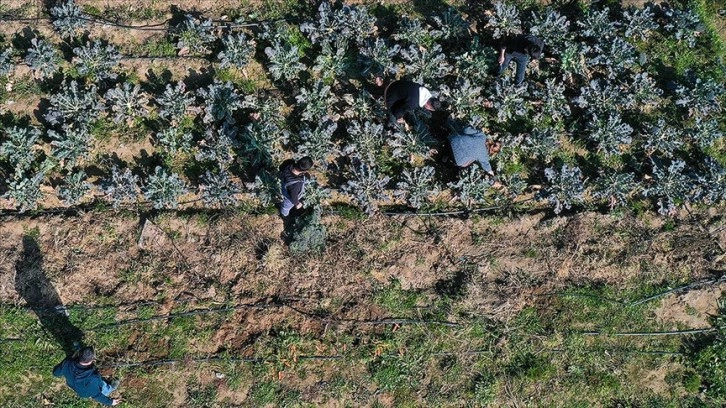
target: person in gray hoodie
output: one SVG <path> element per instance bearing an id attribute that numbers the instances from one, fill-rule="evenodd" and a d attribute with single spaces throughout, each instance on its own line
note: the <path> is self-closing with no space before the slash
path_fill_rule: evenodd
<path id="1" fill-rule="evenodd" d="M 95 354 L 92 347 L 82 347 L 75 356 L 67 358 L 53 368 L 53 375 L 56 377 L 64 377 L 68 386 L 78 394 L 81 398 L 91 398 L 104 405 L 113 406 L 118 405 L 122 399 L 113 399 L 108 396 L 119 386 L 119 381 L 116 380 L 110 383 L 104 380 L 93 363 L 95 359 Z"/>

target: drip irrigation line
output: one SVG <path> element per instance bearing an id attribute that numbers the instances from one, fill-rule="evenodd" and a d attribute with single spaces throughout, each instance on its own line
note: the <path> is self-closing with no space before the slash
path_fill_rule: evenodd
<path id="1" fill-rule="evenodd" d="M 579 334 L 590 336 L 618 336 L 622 337 L 651 336 L 683 335 L 706 333 L 716 331 L 717 329 L 713 327 L 708 328 L 696 329 L 685 330 L 681 330 L 658 332 L 623 332 L 619 333 L 599 332 L 595 331 L 587 332 L 582 332 Z"/>
<path id="2" fill-rule="evenodd" d="M 618 349 L 606 350 L 608 349 L 584 349 L 579 351 L 590 354 L 601 353 L 609 354 L 610 353 L 636 354 L 653 355 L 672 355 L 676 356 L 685 355 L 681 352 L 661 351 L 632 350 Z M 576 352 L 579 350 L 556 349 L 552 349 L 548 351 L 555 352 L 559 352 L 563 353 L 570 352 Z"/>
<path id="3" fill-rule="evenodd" d="M 539 297 L 552 296 L 578 297 L 584 298 L 588 298 L 606 301 L 613 303 L 616 303 L 622 305 L 628 305 L 628 303 L 613 299 L 591 294 L 580 293 L 574 292 L 549 292 L 545 293 L 537 294 L 535 296 Z"/>
<path id="4" fill-rule="evenodd" d="M 686 285 L 669 290 L 638 301 L 636 302 L 630 303 L 630 306 L 635 306 L 667 295 L 673 293 L 683 292 L 695 288 L 703 286 L 709 286 L 718 284 L 726 282 L 726 275 L 722 275 L 719 279 L 711 279 L 697 282 Z"/>

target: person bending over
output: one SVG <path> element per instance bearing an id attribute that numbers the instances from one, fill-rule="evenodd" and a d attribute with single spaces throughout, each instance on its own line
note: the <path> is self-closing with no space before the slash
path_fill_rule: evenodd
<path id="1" fill-rule="evenodd" d="M 286 160 L 280 167 L 281 191 L 283 198 L 280 208 L 281 217 L 287 217 L 293 208 L 300 209 L 302 205 L 301 199 L 303 198 L 304 188 L 309 178 L 307 171 L 311 169 L 313 165 L 313 161 L 308 155 L 296 161 Z"/>
<path id="2" fill-rule="evenodd" d="M 108 396 L 117 389 L 120 381 L 116 380 L 110 383 L 104 380 L 94 365 L 95 355 L 94 351 L 92 347 L 83 347 L 72 357 L 67 358 L 53 368 L 53 375 L 56 377 L 62 377 L 66 380 L 66 384 L 82 398 L 91 398 L 104 405 L 111 406 L 118 405 L 122 399 L 113 399 Z"/>
<path id="3" fill-rule="evenodd" d="M 409 112 L 418 108 L 423 108 L 429 111 L 435 111 L 441 108 L 441 104 L 439 100 L 433 97 L 428 89 L 421 85 L 411 81 L 405 80 L 398 80 L 389 84 L 384 93 L 384 98 L 391 122 L 404 123 L 404 115 Z"/>
<path id="4" fill-rule="evenodd" d="M 534 35 L 520 35 L 505 39 L 500 47 L 498 60 L 499 66 L 498 75 L 501 75 L 513 59 L 516 63 L 516 69 L 515 84 L 518 85 L 522 83 L 524 79 L 527 64 L 532 60 L 539 59 L 542 55 L 545 45 L 543 41 Z"/>

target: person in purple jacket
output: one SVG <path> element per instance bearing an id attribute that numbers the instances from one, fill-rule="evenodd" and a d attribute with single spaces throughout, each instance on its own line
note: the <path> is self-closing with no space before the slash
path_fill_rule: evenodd
<path id="1" fill-rule="evenodd" d="M 104 380 L 94 365 L 95 355 L 94 351 L 92 347 L 82 347 L 74 357 L 67 358 L 53 368 L 53 375 L 56 377 L 64 377 L 68 386 L 78 394 L 81 398 L 91 398 L 104 405 L 111 406 L 118 405 L 123 400 L 110 398 L 109 396 L 119 385 L 119 381 L 115 380 L 110 383 Z"/>

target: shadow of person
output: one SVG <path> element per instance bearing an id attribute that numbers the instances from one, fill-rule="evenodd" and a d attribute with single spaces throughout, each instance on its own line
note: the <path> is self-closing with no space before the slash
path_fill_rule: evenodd
<path id="1" fill-rule="evenodd" d="M 64 350 L 67 356 L 71 356 L 80 346 L 84 335 L 82 331 L 70 322 L 67 313 L 57 292 L 45 274 L 43 267 L 43 256 L 35 238 L 25 235 L 23 239 L 23 252 L 16 264 L 15 288 L 18 294 L 25 300 L 27 304 L 37 315 L 44 330 L 51 334 Z"/>

